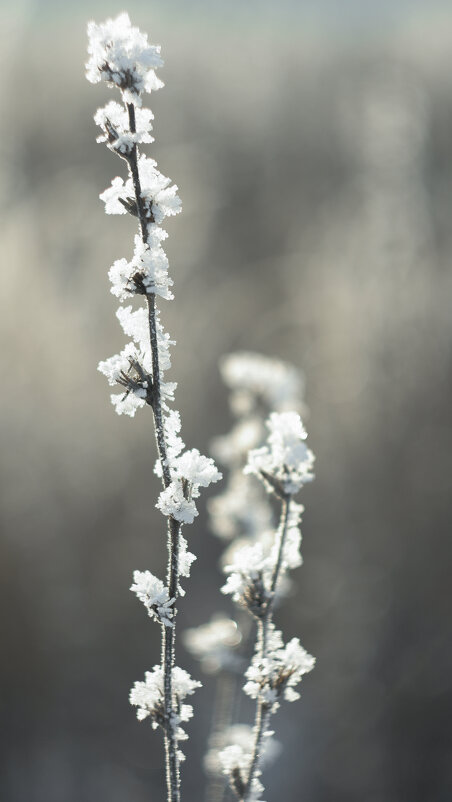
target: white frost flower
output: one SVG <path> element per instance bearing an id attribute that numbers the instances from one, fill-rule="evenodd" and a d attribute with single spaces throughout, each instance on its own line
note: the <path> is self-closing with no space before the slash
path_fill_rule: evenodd
<path id="1" fill-rule="evenodd" d="M 252 755 L 252 739 L 245 749 L 241 744 L 235 743 L 227 746 L 219 752 L 218 757 L 223 773 L 229 774 L 238 768 L 245 776 L 249 769 Z"/>
<path id="2" fill-rule="evenodd" d="M 138 165 L 141 187 L 141 194 L 144 204 L 146 216 L 155 224 L 160 224 L 166 216 L 171 216 L 179 213 L 182 208 L 181 201 L 177 193 L 177 185 L 171 185 L 171 180 L 160 173 L 154 160 L 143 155 L 139 156 Z M 105 204 L 105 210 L 107 214 L 126 214 L 129 203 L 134 196 L 133 180 L 129 177 L 125 182 L 119 177 L 114 177 L 111 186 L 98 196 Z"/>
<path id="3" fill-rule="evenodd" d="M 248 462 L 244 472 L 255 474 L 263 481 L 267 489 L 285 495 L 292 495 L 298 492 L 303 485 L 313 479 L 312 469 L 314 461 L 314 455 L 307 447 L 304 441 L 307 435 L 299 415 L 295 412 L 271 413 L 267 423 L 270 433 L 266 445 L 249 453 Z"/>
<path id="4" fill-rule="evenodd" d="M 180 533 L 179 538 L 178 570 L 180 577 L 189 577 L 192 563 L 197 559 L 195 555 L 188 550 L 187 542 L 184 536 Z M 181 596 L 185 596 L 185 591 L 179 583 L 178 586 L 178 591 Z"/>
<path id="5" fill-rule="evenodd" d="M 169 486 L 160 493 L 156 506 L 161 511 L 163 515 L 171 517 L 183 524 L 191 524 L 198 513 L 195 503 L 191 500 L 185 498 L 181 482 L 178 480 L 173 480 Z"/>
<path id="6" fill-rule="evenodd" d="M 142 351 L 149 349 L 149 322 L 147 309 L 141 307 L 135 311 L 132 311 L 132 306 L 126 307 L 119 307 L 116 313 L 118 319 L 125 334 L 130 337 L 138 344 Z"/>
<path id="7" fill-rule="evenodd" d="M 230 784 L 239 799 L 243 799 L 250 768 L 252 761 L 253 742 L 251 741 L 247 748 L 237 743 L 231 744 L 218 752 L 218 760 L 222 769 L 222 773 L 228 776 Z M 259 798 L 264 789 L 258 778 L 262 772 L 260 766 L 255 772 L 251 785 L 246 797 L 249 802 L 264 802 Z"/>
<path id="8" fill-rule="evenodd" d="M 103 133 L 97 137 L 97 142 L 105 142 L 110 149 L 126 156 L 130 155 L 134 145 L 152 143 L 154 139 L 151 134 L 152 128 L 153 113 L 150 109 L 136 108 L 135 113 L 136 132 L 132 134 L 129 128 L 129 116 L 125 107 L 111 100 L 106 106 L 98 109 L 94 117 L 95 123 L 103 129 Z"/>
<path id="9" fill-rule="evenodd" d="M 133 576 L 134 582 L 130 588 L 137 596 L 147 609 L 150 616 L 161 622 L 166 626 L 173 626 L 172 618 L 173 614 L 172 606 L 175 600 L 170 598 L 167 589 L 161 580 L 156 577 L 149 571 L 141 571 L 135 570 Z"/>
<path id="10" fill-rule="evenodd" d="M 163 373 L 170 369 L 171 367 L 170 347 L 176 344 L 174 340 L 171 340 L 169 333 L 165 332 L 161 323 L 160 320 L 159 310 L 156 310 L 156 324 L 160 369 Z"/>
<path id="11" fill-rule="evenodd" d="M 168 274 L 168 259 L 158 240 L 153 245 L 145 244 L 140 237 L 136 236 L 134 255 L 130 262 L 123 258 L 115 261 L 109 272 L 109 277 L 112 285 L 111 292 L 122 301 L 132 297 L 137 294 L 147 295 L 154 294 L 170 301 L 174 297 L 170 289 L 173 283 Z M 163 229 L 158 229 L 163 233 Z"/>
<path id="12" fill-rule="evenodd" d="M 174 476 L 188 482 L 191 488 L 191 495 L 195 498 L 199 496 L 199 486 L 207 487 L 212 483 L 219 481 L 223 476 L 217 469 L 212 459 L 204 456 L 196 449 L 192 449 L 185 452 L 174 461 L 171 466 Z"/>
<path id="13" fill-rule="evenodd" d="M 117 176 L 112 180 L 112 184 L 98 196 L 105 204 L 105 210 L 106 214 L 127 214 L 127 207 L 120 202 L 119 197 L 125 200 L 130 196 L 131 192 L 126 192 L 123 178 Z"/>
<path id="14" fill-rule="evenodd" d="M 222 593 L 232 595 L 233 600 L 247 607 L 250 612 L 257 617 L 261 616 L 270 597 L 270 589 L 273 566 L 271 559 L 265 552 L 261 543 L 257 542 L 234 551 L 232 563 L 225 566 L 224 571 L 228 575 L 226 583 L 221 589 Z"/>
<path id="15" fill-rule="evenodd" d="M 164 726 L 164 680 L 161 666 L 154 666 L 151 672 L 145 672 L 145 681 L 136 681 L 130 692 L 129 699 L 130 703 L 138 708 L 136 717 L 140 720 L 150 717 L 154 729 L 158 726 Z M 191 705 L 182 704 L 187 695 L 191 695 L 197 688 L 201 687 L 201 683 L 192 679 L 186 671 L 176 666 L 172 670 L 172 678 L 173 694 L 178 712 L 175 723 L 178 727 L 177 734 L 178 739 L 183 739 L 187 737 L 183 730 L 179 727 L 179 723 L 188 721 L 192 717 L 193 711 Z"/>
<path id="16" fill-rule="evenodd" d="M 299 693 L 293 689 L 301 680 L 303 675 L 309 672 L 314 668 L 315 660 L 301 645 L 298 638 L 294 638 L 283 647 L 281 632 L 272 630 L 269 636 L 269 646 L 263 659 L 259 653 L 254 656 L 251 664 L 246 673 L 247 681 L 243 690 L 252 698 L 260 698 L 273 712 L 279 707 L 279 700 L 282 696 L 288 701 L 294 701 L 299 698 Z"/>
<path id="17" fill-rule="evenodd" d="M 226 766 L 228 771 L 235 766 L 235 757 L 244 769 L 250 767 L 247 756 L 252 752 L 254 741 L 254 731 L 251 726 L 243 724 L 235 724 L 215 734 L 212 740 L 212 746 L 207 753 L 204 760 L 205 769 L 210 774 L 217 775 L 222 773 Z M 270 731 L 266 731 L 260 758 L 261 769 L 267 767 L 277 758 L 281 751 L 281 744 L 272 737 L 274 733 Z M 220 759 L 220 752 L 231 746 L 238 746 L 241 751 L 235 753 L 230 751 L 223 755 L 223 759 Z"/>
<path id="18" fill-rule="evenodd" d="M 88 23 L 88 34 L 89 40 L 88 51 L 90 58 L 86 65 L 86 76 L 91 83 L 96 83 L 102 80 L 121 89 L 125 102 L 141 106 L 141 94 L 161 88 L 163 84 L 157 77 L 154 70 L 163 64 L 160 54 L 160 46 L 149 45 L 147 35 L 131 25 L 128 13 L 122 13 L 117 17 L 100 24 L 92 22 Z"/>
<path id="19" fill-rule="evenodd" d="M 146 402 L 146 391 L 143 389 L 137 389 L 136 391 L 110 395 L 111 404 L 115 407 L 116 414 L 121 415 L 123 414 L 133 418 L 137 410 L 145 406 Z"/>
<path id="20" fill-rule="evenodd" d="M 168 410 L 163 422 L 167 453 L 167 457 L 168 465 L 172 465 L 174 461 L 184 448 L 184 442 L 180 436 L 181 422 L 180 413 L 176 410 Z M 156 462 L 154 470 L 157 476 L 162 477 L 162 466 L 159 458 Z"/>
<path id="21" fill-rule="evenodd" d="M 111 400 L 118 414 L 126 414 L 133 417 L 137 409 L 143 407 L 146 403 L 148 391 L 148 379 L 152 366 L 149 352 L 139 351 L 133 343 L 129 343 L 120 354 L 115 355 L 106 360 L 99 363 L 98 370 L 106 376 L 110 385 L 120 384 L 124 389 L 123 393 L 111 395 Z"/>

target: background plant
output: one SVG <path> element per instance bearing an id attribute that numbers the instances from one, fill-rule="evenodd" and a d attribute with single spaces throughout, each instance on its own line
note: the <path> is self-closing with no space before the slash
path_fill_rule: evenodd
<path id="1" fill-rule="evenodd" d="M 299 521 L 304 507 L 294 502 L 293 497 L 304 483 L 311 480 L 312 455 L 303 442 L 305 433 L 299 416 L 294 410 L 303 408 L 303 379 L 295 368 L 280 361 L 249 352 L 240 352 L 223 358 L 221 365 L 223 379 L 231 391 L 230 402 L 236 421 L 229 435 L 217 439 L 213 445 L 216 455 L 229 469 L 226 489 L 210 502 L 212 529 L 219 537 L 229 542 L 222 560 L 227 579 L 222 591 L 231 595 L 240 610 L 245 610 L 254 622 L 251 631 L 246 617 L 239 625 L 223 617 L 214 617 L 209 624 L 188 631 L 185 636 L 188 648 L 201 660 L 208 672 L 227 672 L 228 686 L 220 673 L 217 689 L 219 699 L 205 765 L 210 775 L 226 775 L 230 787 L 240 800 L 256 799 L 264 789 L 260 779 L 262 767 L 276 755 L 280 746 L 271 740 L 273 733 L 269 728 L 270 717 L 277 710 L 282 697 L 292 701 L 299 697 L 292 688 L 300 681 L 302 674 L 312 669 L 314 662 L 295 638 L 284 648 L 282 634 L 274 628 L 273 615 L 276 603 L 290 590 L 288 571 L 301 565 Z M 244 691 L 256 701 L 254 727 L 234 721 L 240 706 L 237 697 L 237 685 L 243 685 L 243 672 L 248 679 Z M 251 664 L 246 670 L 247 661 L 231 650 L 247 640 L 247 634 L 254 641 Z M 221 783 L 213 781 L 205 799 L 222 798 Z M 280 520 L 277 526 L 269 494 L 280 502 Z"/>

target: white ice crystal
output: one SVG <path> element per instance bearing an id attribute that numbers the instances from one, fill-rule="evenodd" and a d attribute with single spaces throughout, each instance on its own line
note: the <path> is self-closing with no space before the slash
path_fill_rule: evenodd
<path id="1" fill-rule="evenodd" d="M 141 571 L 135 570 L 133 576 L 134 582 L 130 588 L 137 596 L 147 609 L 150 616 L 157 619 L 167 626 L 173 627 L 172 619 L 173 615 L 172 606 L 175 600 L 170 598 L 167 589 L 161 580 L 156 577 L 149 571 Z"/>
<path id="2" fill-rule="evenodd" d="M 137 410 L 145 406 L 146 402 L 146 391 L 143 389 L 138 389 L 133 391 L 110 395 L 111 404 L 115 407 L 116 414 L 120 415 L 124 414 L 133 418 Z"/>
<path id="3" fill-rule="evenodd" d="M 127 373 L 130 368 L 131 362 L 137 361 L 140 362 L 144 355 L 138 351 L 133 343 L 129 343 L 119 354 L 114 355 L 106 360 L 99 363 L 98 370 L 106 376 L 111 387 L 116 384 L 122 373 Z"/>
<path id="4" fill-rule="evenodd" d="M 180 436 L 181 422 L 180 413 L 176 410 L 168 410 L 163 423 L 166 445 L 168 465 L 171 465 L 176 458 L 184 448 L 184 442 Z M 160 460 L 157 460 L 155 466 L 155 472 L 160 478 L 162 475 L 162 468 Z"/>
<path id="5" fill-rule="evenodd" d="M 247 744 L 247 748 L 240 744 L 236 743 L 228 745 L 218 753 L 218 758 L 222 768 L 223 773 L 229 774 L 235 769 L 239 769 L 245 777 L 249 769 L 252 756 L 252 740 Z"/>
<path id="6" fill-rule="evenodd" d="M 131 306 L 126 307 L 119 307 L 116 314 L 125 334 L 133 339 L 139 346 L 142 351 L 149 349 L 149 320 L 147 310 L 143 306 L 133 312 Z"/>
<path id="7" fill-rule="evenodd" d="M 309 672 L 314 668 L 315 660 L 301 645 L 298 638 L 294 638 L 284 646 L 281 633 L 274 629 L 270 628 L 267 647 L 264 658 L 258 652 L 253 658 L 252 662 L 246 673 L 247 681 L 243 690 L 252 698 L 260 697 L 274 712 L 279 705 L 279 700 L 282 696 L 288 701 L 294 701 L 299 698 L 299 693 L 293 689 L 301 680 L 303 675 Z"/>
<path id="8" fill-rule="evenodd" d="M 216 775 L 221 774 L 226 766 L 228 771 L 234 768 L 234 758 L 238 758 L 242 768 L 246 770 L 249 768 L 249 756 L 254 746 L 254 731 L 251 726 L 243 724 L 235 724 L 215 734 L 212 740 L 214 742 L 205 757 L 204 764 L 206 771 L 210 774 Z M 264 768 L 272 763 L 281 752 L 281 744 L 272 737 L 274 733 L 268 730 L 264 736 L 263 744 L 260 759 L 260 767 Z M 220 753 L 230 746 L 238 746 L 241 752 L 227 752 L 220 760 Z"/>
<path id="9" fill-rule="evenodd" d="M 297 493 L 303 485 L 314 478 L 311 471 L 314 461 L 314 455 L 307 447 L 304 441 L 307 435 L 299 415 L 295 412 L 271 413 L 267 423 L 270 433 L 266 445 L 249 453 L 248 462 L 244 472 L 255 474 L 263 480 L 268 490 L 271 491 L 277 488 L 285 495 L 291 495 Z"/>
<path id="10" fill-rule="evenodd" d="M 169 301 L 174 297 L 170 289 L 173 283 L 168 274 L 168 259 L 159 242 L 152 244 L 145 244 L 140 237 L 135 236 L 135 249 L 133 257 L 130 262 L 123 258 L 115 261 L 109 272 L 109 277 L 112 284 L 111 292 L 122 301 L 132 297 L 136 294 L 155 294 Z"/>
<path id="11" fill-rule="evenodd" d="M 171 180 L 160 173 L 154 160 L 141 154 L 138 161 L 141 189 L 141 196 L 145 202 L 147 216 L 156 224 L 160 224 L 166 216 L 171 216 L 177 214 L 182 210 L 181 201 L 177 193 L 177 185 L 171 185 Z M 127 203 L 134 195 L 134 186 L 131 176 L 125 181 L 119 177 L 114 177 L 111 186 L 98 196 L 105 204 L 105 210 L 107 214 L 124 214 L 128 211 L 120 199 Z"/>
<path id="12" fill-rule="evenodd" d="M 145 681 L 136 681 L 130 692 L 129 700 L 132 705 L 137 706 L 137 717 L 140 721 L 150 716 L 153 729 L 163 723 L 164 697 L 164 678 L 161 666 L 154 666 L 151 672 L 145 672 Z M 192 716 L 193 712 L 192 705 L 182 704 L 187 695 L 191 695 L 197 688 L 201 687 L 201 683 L 192 679 L 186 671 L 176 666 L 172 670 L 172 678 L 173 696 L 179 713 L 173 720 L 177 727 L 177 739 L 183 739 L 187 737 L 183 730 L 179 727 L 179 723 L 188 721 Z"/>
<path id="13" fill-rule="evenodd" d="M 148 374 L 152 368 L 149 352 L 139 351 L 133 343 L 129 343 L 120 354 L 115 355 L 99 363 L 98 370 L 106 376 L 110 385 L 121 384 L 125 387 L 122 393 L 111 395 L 111 400 L 118 414 L 126 414 L 133 417 L 137 409 L 145 405 L 147 394 L 147 381 L 142 379 L 139 371 Z M 140 366 L 137 371 L 136 365 Z"/>
<path id="14" fill-rule="evenodd" d="M 129 128 L 129 116 L 125 107 L 111 100 L 106 106 L 98 109 L 94 117 L 95 122 L 103 129 L 103 133 L 97 137 L 97 142 L 105 142 L 109 148 L 123 155 L 129 155 L 134 145 L 152 143 L 154 139 L 151 134 L 153 114 L 150 109 L 142 108 L 135 108 L 135 120 L 136 132 L 132 134 Z"/>
<path id="15" fill-rule="evenodd" d="M 238 743 L 231 744 L 218 752 L 218 760 L 222 770 L 222 773 L 229 777 L 230 782 L 236 793 L 239 798 L 243 798 L 243 792 L 247 782 L 252 759 L 253 742 L 246 747 Z M 246 798 L 250 802 L 264 802 L 259 797 L 264 789 L 259 779 L 261 772 L 260 766 L 255 772 L 248 792 Z"/>
<path id="16" fill-rule="evenodd" d="M 86 76 L 90 82 L 96 83 L 102 80 L 121 89 L 125 102 L 141 106 L 141 94 L 161 88 L 163 84 L 157 77 L 154 70 L 163 64 L 160 54 L 160 46 L 149 45 L 147 35 L 142 33 L 138 28 L 132 26 L 127 13 L 122 13 L 114 19 L 108 19 L 99 25 L 91 21 L 88 25 L 88 35 L 89 39 L 88 52 L 90 57 L 86 65 Z"/>
<path id="17" fill-rule="evenodd" d="M 241 641 L 241 634 L 235 621 L 221 614 L 217 614 L 206 624 L 186 630 L 184 634 L 184 641 L 187 648 L 201 662 L 203 669 L 209 673 L 215 673 L 224 668 L 228 669 L 235 668 L 239 661 L 232 651 Z"/>
<path id="18" fill-rule="evenodd" d="M 180 576 L 188 578 L 190 576 L 191 564 L 197 559 L 195 555 L 188 550 L 187 542 L 184 536 L 180 532 L 179 539 L 178 568 L 179 577 Z M 185 591 L 179 583 L 178 586 L 178 593 L 183 596 L 185 595 Z"/>
<path id="19" fill-rule="evenodd" d="M 173 475 L 178 478 L 185 480 L 190 484 L 191 490 L 191 496 L 195 498 L 199 496 L 199 487 L 207 487 L 212 483 L 219 481 L 223 476 L 217 469 L 212 459 L 204 456 L 196 449 L 192 449 L 185 452 L 172 462 L 171 466 Z"/>
<path id="20" fill-rule="evenodd" d="M 225 566 L 224 571 L 228 575 L 226 583 L 220 590 L 225 594 L 231 594 L 233 599 L 238 602 L 242 602 L 246 596 L 248 589 L 258 582 L 262 592 L 267 593 L 269 589 L 273 565 L 268 555 L 264 553 L 263 545 L 259 542 L 235 550 L 232 563 Z"/>
<path id="21" fill-rule="evenodd" d="M 174 340 L 171 340 L 169 333 L 165 332 L 161 323 L 160 320 L 159 310 L 156 310 L 156 325 L 158 349 L 160 368 L 162 374 L 171 368 L 170 347 L 176 344 Z"/>
<path id="22" fill-rule="evenodd" d="M 191 500 L 186 499 L 183 492 L 182 483 L 178 480 L 173 480 L 169 486 L 160 493 L 156 506 L 165 516 L 169 516 L 183 524 L 191 524 L 198 513 L 195 503 Z"/>

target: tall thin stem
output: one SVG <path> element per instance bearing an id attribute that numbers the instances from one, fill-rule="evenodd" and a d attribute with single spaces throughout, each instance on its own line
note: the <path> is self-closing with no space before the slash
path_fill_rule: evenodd
<path id="1" fill-rule="evenodd" d="M 172 627 L 162 625 L 162 668 L 164 680 L 164 703 L 165 725 L 164 732 L 168 802 L 180 802 L 179 762 L 178 756 L 175 719 L 176 713 L 173 701 L 172 680 L 172 670 L 175 660 L 175 626 L 177 610 L 174 602 L 173 608 Z M 155 294 L 147 294 L 149 330 L 152 359 L 153 400 L 152 404 L 156 441 L 162 472 L 162 482 L 166 489 L 172 481 L 168 461 L 162 410 L 161 386 Z M 168 521 L 168 555 L 167 578 L 169 597 L 176 600 L 178 596 L 180 523 L 169 516 Z M 153 216 L 147 217 L 142 195 L 138 164 L 138 150 L 135 144 L 128 158 L 128 162 L 134 188 L 136 206 L 142 240 L 146 245 L 148 240 L 147 224 L 154 221 Z M 135 108 L 133 104 L 127 104 L 130 132 L 136 134 Z"/>
<path id="2" fill-rule="evenodd" d="M 264 614 L 258 622 L 257 635 L 257 647 L 259 651 L 260 658 L 264 659 L 267 651 L 268 633 L 272 619 L 277 585 L 281 571 L 284 549 L 288 526 L 290 507 L 290 496 L 285 496 L 282 501 L 280 524 L 278 528 L 279 538 L 277 557 L 272 573 L 269 592 L 269 597 Z M 250 766 L 241 802 L 248 802 L 252 791 L 253 782 L 258 772 L 262 754 L 263 739 L 264 739 L 271 713 L 271 706 L 260 693 L 256 702 L 256 710 L 254 726 L 254 743 Z"/>

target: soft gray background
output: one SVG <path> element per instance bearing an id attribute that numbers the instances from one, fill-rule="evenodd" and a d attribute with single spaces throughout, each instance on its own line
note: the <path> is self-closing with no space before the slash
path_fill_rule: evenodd
<path id="1" fill-rule="evenodd" d="M 304 680 L 302 700 L 281 710 L 274 722 L 286 751 L 265 777 L 267 802 L 448 802 L 452 798 L 450 597 L 452 432 L 450 426 L 452 315 L 452 8 L 450 2 L 237 2 L 169 2 L 129 3 L 132 20 L 163 45 L 165 89 L 152 97 L 156 142 L 148 151 L 179 185 L 185 213 L 169 223 L 167 247 L 177 300 L 164 306 L 164 323 L 178 342 L 173 368 L 187 445 L 207 449 L 210 438 L 231 426 L 226 397 L 216 369 L 219 356 L 235 348 L 254 349 L 292 361 L 306 373 L 310 443 L 317 456 L 317 480 L 305 491 L 304 558 L 295 593 L 277 619 L 289 637 L 297 635 L 318 660 L 316 671 Z M 129 686 L 159 659 L 158 633 L 127 589 L 134 567 L 163 573 L 165 553 L 155 504 L 154 447 L 149 416 L 142 412 L 133 422 L 115 417 L 96 363 L 123 346 L 106 275 L 112 260 L 131 253 L 132 219 L 105 217 L 98 195 L 123 166 L 96 139 L 92 113 L 113 94 L 84 80 L 85 20 L 119 13 L 122 3 L 30 2 L 1 7 L 0 235 L 3 270 L 0 322 L 3 355 L 0 572 L 3 627 L 0 706 L 3 746 L 0 797 L 3 802 L 140 802 L 164 799 L 161 739 L 145 724 L 138 724 L 127 701 Z M 229 608 L 218 592 L 220 544 L 208 534 L 204 513 L 188 534 L 198 558 L 179 618 L 183 625 L 201 624 L 215 607 Z M 197 692 L 183 779 L 185 802 L 201 802 L 204 782 L 200 761 L 209 726 L 214 687 Z M 201 673 L 180 645 L 178 661 L 198 677 Z"/>

